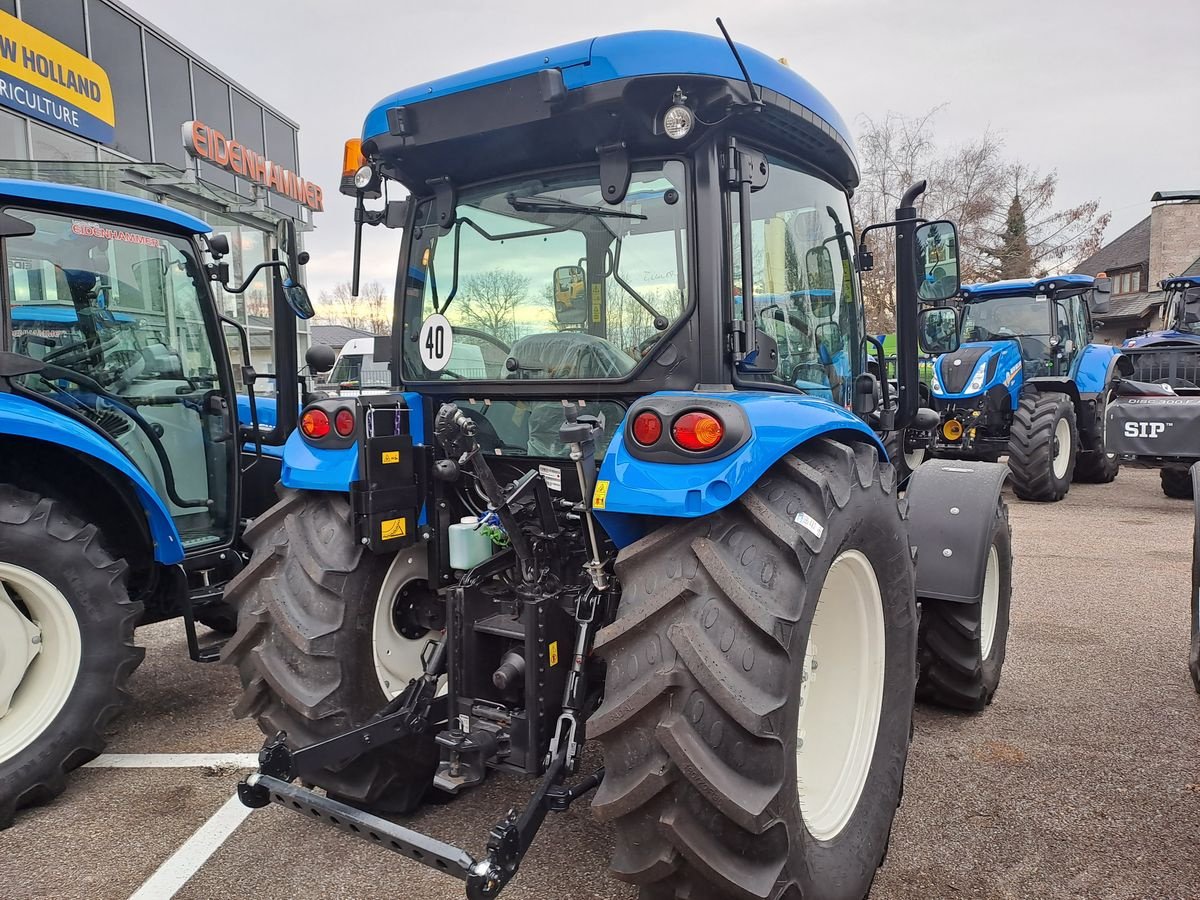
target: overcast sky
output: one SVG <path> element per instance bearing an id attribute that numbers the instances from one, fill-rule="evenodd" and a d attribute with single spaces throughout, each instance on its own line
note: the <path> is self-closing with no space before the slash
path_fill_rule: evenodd
<path id="1" fill-rule="evenodd" d="M 314 295 L 350 277 L 353 202 L 337 193 L 343 141 L 360 133 L 364 115 L 377 100 L 407 86 L 507 57 L 601 34 L 649 28 L 666 28 L 716 33 L 714 17 L 721 14 L 735 39 L 788 62 L 827 96 L 853 129 L 860 114 L 875 117 L 892 110 L 911 115 L 948 103 L 938 120 L 938 143 L 953 144 L 991 127 L 1003 137 L 1009 156 L 1060 175 L 1059 204 L 1066 206 L 1096 198 L 1114 216 L 1105 240 L 1114 238 L 1147 214 L 1154 190 L 1200 189 L 1200 55 L 1193 43 L 1200 32 L 1200 0 L 974 0 L 958 4 L 939 0 L 761 0 L 751 5 L 692 0 L 606 0 L 588 3 L 523 0 L 421 4 L 381 0 L 210 0 L 124 0 L 127 4 L 300 124 L 300 173 L 325 187 L 326 207 L 309 239 L 308 281 Z M 363 265 L 366 276 L 391 284 L 395 274 L 396 235 L 370 228 Z"/>

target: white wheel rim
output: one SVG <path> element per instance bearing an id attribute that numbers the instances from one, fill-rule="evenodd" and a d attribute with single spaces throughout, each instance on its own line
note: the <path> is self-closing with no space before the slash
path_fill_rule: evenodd
<path id="1" fill-rule="evenodd" d="M 882 599 L 876 574 L 866 556 L 856 549 L 839 554 L 831 566 L 815 610 L 804 663 L 797 729 L 796 769 L 799 798 L 804 822 L 810 834 L 818 840 L 830 841 L 845 828 L 861 798 L 873 758 L 881 714 L 884 687 L 885 647 Z"/>
<path id="2" fill-rule="evenodd" d="M 911 471 L 916 469 L 924 460 L 926 456 L 926 448 L 923 447 L 912 451 L 905 451 L 904 457 L 907 468 Z"/>
<path id="3" fill-rule="evenodd" d="M 986 566 L 981 607 L 981 657 L 985 660 L 990 656 L 996 632 L 999 604 L 999 566 L 997 548 L 993 545 L 990 549 Z"/>
<path id="4" fill-rule="evenodd" d="M 78 677 L 82 658 L 82 640 L 79 625 L 70 603 L 54 585 L 39 574 L 11 563 L 0 562 L 0 761 L 10 759 L 34 742 L 53 722 L 67 702 Z"/>
<path id="5" fill-rule="evenodd" d="M 391 700 L 400 694 L 411 680 L 421 675 L 425 669 L 420 656 L 430 639 L 437 637 L 434 631 L 428 631 L 418 637 L 407 637 L 397 629 L 393 614 L 394 605 L 401 600 L 401 591 L 414 580 L 422 580 L 427 576 L 423 554 L 401 553 L 394 558 L 382 583 L 373 618 L 372 651 L 374 667 L 380 687 L 387 699 Z M 439 693 L 445 692 L 446 684 L 443 677 Z"/>
<path id="6" fill-rule="evenodd" d="M 1053 474 L 1057 478 L 1063 478 L 1066 473 L 1071 451 L 1071 440 L 1070 427 L 1066 417 L 1059 419 L 1055 429 L 1055 453 L 1052 463 Z"/>

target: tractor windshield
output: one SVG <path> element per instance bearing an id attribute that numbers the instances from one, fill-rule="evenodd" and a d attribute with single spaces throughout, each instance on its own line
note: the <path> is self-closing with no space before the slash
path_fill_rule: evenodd
<path id="1" fill-rule="evenodd" d="M 405 292 L 403 358 L 405 380 L 623 379 L 681 315 L 687 304 L 688 219 L 685 166 L 676 160 L 635 164 L 627 193 L 621 204 L 605 204 L 598 166 L 502 181 L 460 192 L 450 230 L 429 224 L 437 205 L 429 200 L 418 208 Z"/>
<path id="2" fill-rule="evenodd" d="M 1047 295 L 1027 295 L 989 298 L 965 304 L 961 329 L 961 343 L 1017 339 L 1021 346 L 1023 359 L 1028 363 L 1051 365 L 1052 359 L 1053 302 Z"/>

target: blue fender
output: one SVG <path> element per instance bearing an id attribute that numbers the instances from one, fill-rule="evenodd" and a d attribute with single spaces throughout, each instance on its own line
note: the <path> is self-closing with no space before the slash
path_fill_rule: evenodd
<path id="1" fill-rule="evenodd" d="M 306 442 L 297 430 L 288 437 L 282 453 L 281 483 L 287 488 L 302 490 L 325 491 L 348 493 L 352 482 L 358 479 L 358 463 L 359 451 L 357 443 L 338 449 L 328 449 L 315 447 Z M 403 396 L 409 408 L 409 428 L 414 445 L 425 443 L 424 406 L 421 395 L 407 391 Z"/>
<path id="2" fill-rule="evenodd" d="M 178 531 L 166 505 L 137 466 L 115 446 L 87 427 L 39 403 L 19 395 L 0 393 L 0 434 L 54 443 L 91 457 L 118 472 L 130 483 L 146 516 L 154 546 L 154 557 L 157 562 L 170 565 L 182 561 L 185 554 Z"/>
<path id="3" fill-rule="evenodd" d="M 260 428 L 274 429 L 277 423 L 277 400 L 275 396 L 255 393 L 255 410 Z M 249 426 L 253 420 L 251 413 L 248 395 L 239 393 L 236 397 L 237 409 L 237 417 L 239 425 Z M 278 458 L 283 458 L 283 450 L 282 446 L 262 445 L 261 450 L 263 455 Z M 243 445 L 243 452 L 255 454 L 255 444 L 250 442 Z"/>
<path id="4" fill-rule="evenodd" d="M 750 423 L 750 438 L 731 455 L 715 460 L 695 463 L 650 462 L 634 457 L 624 445 L 624 422 L 617 428 L 600 467 L 594 506 L 598 520 L 619 548 L 633 542 L 652 526 L 645 517 L 695 518 L 708 515 L 735 501 L 755 484 L 773 464 L 800 445 L 818 436 L 841 432 L 878 446 L 882 458 L 887 458 L 878 437 L 854 414 L 825 400 L 805 395 L 744 391 L 722 393 L 661 392 L 650 396 L 693 398 L 702 406 L 705 399 L 728 401 L 741 405 Z"/>
<path id="5" fill-rule="evenodd" d="M 983 395 L 998 385 L 1003 385 L 1008 391 L 1012 406 L 1015 410 L 1019 401 L 1023 380 L 1023 366 L 1019 344 L 1011 340 L 972 342 L 961 345 L 955 352 L 940 355 L 934 363 L 930 389 L 932 398 L 949 402 L 967 400 Z M 947 380 L 955 359 L 974 359 L 973 364 L 963 383 L 962 391 L 954 392 L 946 389 Z M 981 386 L 974 390 L 968 388 L 983 371 Z M 987 376 L 987 369 L 995 362 L 991 377 Z"/>
<path id="6" fill-rule="evenodd" d="M 1117 373 L 1116 368 L 1118 358 L 1122 356 L 1120 349 L 1112 346 L 1099 344 L 1088 344 L 1077 358 L 1074 379 L 1081 396 L 1100 394 L 1111 384 Z"/>

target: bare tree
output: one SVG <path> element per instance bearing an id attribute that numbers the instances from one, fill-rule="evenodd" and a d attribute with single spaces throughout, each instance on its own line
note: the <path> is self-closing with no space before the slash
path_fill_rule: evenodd
<path id="1" fill-rule="evenodd" d="M 964 144 L 942 149 L 935 141 L 935 120 L 942 107 L 935 107 L 922 115 L 910 118 L 891 111 L 880 119 L 863 118 L 859 121 L 862 180 L 854 198 L 855 219 L 860 226 L 891 219 L 905 189 L 917 180 L 927 179 L 929 187 L 922 199 L 922 215 L 928 219 L 950 219 L 958 225 L 960 274 L 964 283 L 1000 278 L 1005 234 L 1014 197 L 1020 197 L 1032 271 L 1022 274 L 1033 275 L 1068 269 L 1098 245 L 1110 216 L 1099 214 L 1097 201 L 1062 210 L 1055 205 L 1057 173 L 1044 174 L 1005 157 L 1002 139 L 990 129 Z M 894 326 L 895 233 L 885 229 L 873 233 L 870 243 L 876 266 L 862 278 L 864 298 L 872 331 L 890 331 Z"/>
<path id="2" fill-rule="evenodd" d="M 464 280 L 452 305 L 458 307 L 459 321 L 463 324 L 483 331 L 510 345 L 517 339 L 518 333 L 516 318 L 517 308 L 526 301 L 530 283 L 529 277 L 514 271 L 495 269 L 471 275 Z"/>
<path id="3" fill-rule="evenodd" d="M 382 335 L 390 334 L 392 322 L 392 298 L 380 282 L 372 281 L 360 286 L 359 297 L 351 295 L 351 286 L 349 282 L 340 283 L 331 291 L 324 291 L 319 295 L 316 305 L 318 314 L 316 324 L 334 324 Z"/>

